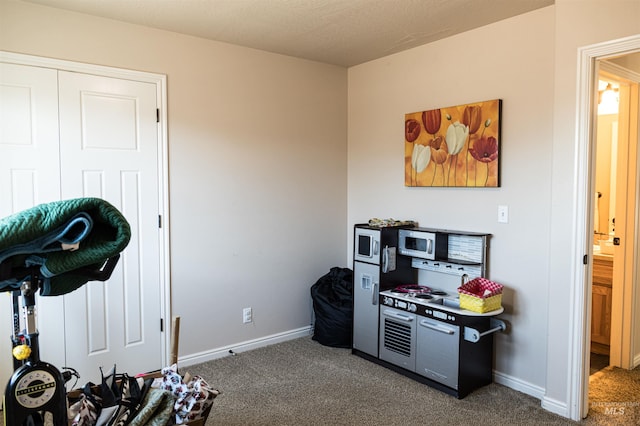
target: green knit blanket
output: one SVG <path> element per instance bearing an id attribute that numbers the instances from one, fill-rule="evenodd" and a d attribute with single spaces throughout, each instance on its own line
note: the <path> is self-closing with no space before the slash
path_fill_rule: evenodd
<path id="1" fill-rule="evenodd" d="M 0 292 L 13 286 L 11 284 L 26 278 L 19 276 L 21 268 L 40 264 L 40 274 L 45 279 L 41 291 L 41 295 L 61 295 L 74 290 L 90 280 L 83 271 L 90 269 L 100 269 L 107 260 L 118 254 L 128 245 L 131 235 L 129 224 L 121 213 L 107 201 L 97 198 L 79 198 L 42 204 L 4 218 L 0 219 L 0 266 L 2 270 L 0 282 Z M 82 239 L 72 249 L 66 248 L 55 249 L 58 245 L 52 243 L 43 248 L 42 240 L 55 242 L 55 235 L 66 227 L 70 228 L 68 234 L 84 232 Z M 88 223 L 86 229 L 77 232 L 72 228 Z M 78 225 L 69 225 L 76 220 Z"/>

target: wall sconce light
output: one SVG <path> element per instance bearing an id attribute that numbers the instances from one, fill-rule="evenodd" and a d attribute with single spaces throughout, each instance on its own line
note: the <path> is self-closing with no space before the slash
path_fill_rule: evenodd
<path id="1" fill-rule="evenodd" d="M 606 83 L 606 87 L 598 92 L 598 114 L 618 114 L 619 94 L 618 96 L 619 89 L 613 87 L 611 83 Z"/>

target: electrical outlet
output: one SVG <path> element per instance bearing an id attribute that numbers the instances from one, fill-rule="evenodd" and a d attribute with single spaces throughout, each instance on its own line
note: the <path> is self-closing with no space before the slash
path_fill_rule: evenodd
<path id="1" fill-rule="evenodd" d="M 252 308 L 250 307 L 243 309 L 243 323 L 251 323 L 252 321 Z"/>

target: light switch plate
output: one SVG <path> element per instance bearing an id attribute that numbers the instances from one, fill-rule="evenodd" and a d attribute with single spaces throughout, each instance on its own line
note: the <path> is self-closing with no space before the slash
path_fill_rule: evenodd
<path id="1" fill-rule="evenodd" d="M 501 223 L 508 223 L 508 215 L 509 217 L 508 210 L 508 206 L 504 205 L 499 205 L 498 208 L 498 222 Z"/>

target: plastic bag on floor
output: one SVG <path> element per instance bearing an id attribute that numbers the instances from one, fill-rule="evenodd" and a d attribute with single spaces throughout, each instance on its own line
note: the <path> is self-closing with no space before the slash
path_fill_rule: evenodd
<path id="1" fill-rule="evenodd" d="M 330 272 L 319 279 L 311 288 L 311 294 L 315 316 L 314 332 L 313 339 L 324 345 L 333 347 L 350 348 L 352 343 L 353 311 L 353 270 L 346 268 L 332 267 Z"/>

